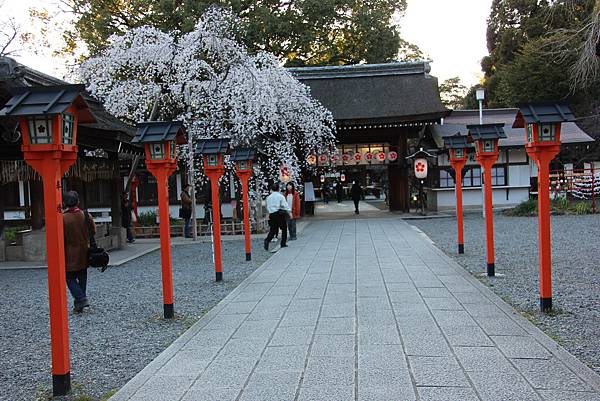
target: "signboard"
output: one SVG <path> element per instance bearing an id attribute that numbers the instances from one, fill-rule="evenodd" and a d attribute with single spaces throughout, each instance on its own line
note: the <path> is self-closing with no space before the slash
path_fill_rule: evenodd
<path id="1" fill-rule="evenodd" d="M 421 179 L 425 179 L 427 176 L 428 171 L 428 167 L 427 160 L 423 158 L 416 158 L 414 162 L 414 169 L 416 178 Z"/>

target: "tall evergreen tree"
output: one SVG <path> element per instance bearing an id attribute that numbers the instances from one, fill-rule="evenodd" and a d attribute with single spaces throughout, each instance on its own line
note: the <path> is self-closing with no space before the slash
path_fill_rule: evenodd
<path id="1" fill-rule="evenodd" d="M 85 43 L 91 56 L 96 54 L 107 46 L 109 37 L 113 34 L 123 34 L 133 28 L 146 25 L 155 27 L 165 32 L 178 32 L 184 34 L 193 30 L 202 13 L 213 4 L 229 8 L 240 17 L 241 28 L 239 38 L 251 52 L 266 51 L 274 54 L 288 65 L 335 65 L 365 62 L 373 63 L 394 61 L 402 54 L 414 55 L 413 47 L 400 38 L 397 16 L 403 14 L 406 9 L 406 0 L 134 0 L 127 1 L 112 0 L 63 0 L 76 17 L 74 26 L 64 34 L 68 52 L 79 39 Z"/>

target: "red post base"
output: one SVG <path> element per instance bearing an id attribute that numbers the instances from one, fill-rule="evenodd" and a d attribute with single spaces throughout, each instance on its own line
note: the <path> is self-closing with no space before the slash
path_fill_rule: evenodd
<path id="1" fill-rule="evenodd" d="M 551 255 L 551 238 L 550 215 L 549 165 L 552 159 L 557 155 L 560 150 L 560 145 L 539 145 L 537 146 L 528 144 L 526 147 L 527 154 L 536 162 L 538 169 L 538 228 L 540 272 L 540 308 L 543 313 L 551 312 L 552 308 L 552 278 Z"/>
<path id="2" fill-rule="evenodd" d="M 249 194 L 248 182 L 251 172 L 238 172 L 237 174 L 242 184 L 243 205 L 244 223 L 245 250 L 246 254 L 246 260 L 249 261 L 251 260 L 251 241 L 250 234 L 251 236 L 250 221 Z"/>
<path id="3" fill-rule="evenodd" d="M 451 159 L 450 162 L 455 172 L 455 186 L 456 204 L 457 226 L 457 230 L 458 254 L 464 254 L 464 234 L 462 192 L 462 169 L 466 163 L 466 158 L 464 159 Z"/>
<path id="4" fill-rule="evenodd" d="M 176 164 L 173 162 L 163 162 L 147 161 L 147 168 L 155 177 L 157 181 L 159 207 L 160 225 L 161 259 L 162 271 L 161 269 L 163 292 L 163 310 L 165 319 L 170 319 L 174 317 L 172 272 L 172 262 L 170 232 L 170 219 L 168 193 L 168 178 L 176 170 Z"/>
<path id="5" fill-rule="evenodd" d="M 221 243 L 220 220 L 220 210 L 219 187 L 218 182 L 224 171 L 222 167 L 206 171 L 206 174 L 210 180 L 211 186 L 212 209 L 213 219 L 213 223 L 214 243 L 213 247 L 215 267 L 215 280 L 218 282 L 223 280 L 222 266 Z"/>
<path id="6" fill-rule="evenodd" d="M 492 177 L 491 170 L 497 159 L 497 154 L 491 154 L 493 155 L 478 156 L 477 160 L 481 167 L 484 168 L 484 198 L 486 233 L 486 259 L 487 265 L 486 270 L 489 277 L 495 276 L 495 266 L 494 243 L 493 218 L 492 182 Z"/>
<path id="7" fill-rule="evenodd" d="M 67 170 L 75 161 L 77 157 L 77 147 L 72 147 L 72 151 L 57 150 L 49 151 L 30 151 L 24 148 L 24 154 L 26 162 L 41 175 L 43 180 L 48 270 L 48 282 L 50 326 L 53 390 L 53 396 L 59 396 L 67 394 L 71 390 L 69 341 L 68 330 L 68 311 L 66 297 L 66 283 L 64 243 L 64 228 L 62 212 L 62 177 Z"/>

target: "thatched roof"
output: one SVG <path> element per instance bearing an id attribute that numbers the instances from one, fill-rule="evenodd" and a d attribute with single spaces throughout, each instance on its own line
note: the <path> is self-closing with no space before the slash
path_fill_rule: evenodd
<path id="1" fill-rule="evenodd" d="M 437 77 L 429 75 L 430 68 L 428 62 L 411 62 L 406 63 L 371 64 L 346 66 L 290 68 L 290 70 L 296 78 L 310 87 L 312 96 L 322 103 L 331 112 L 338 125 L 373 123 L 391 123 L 437 121 L 448 113 L 440 100 Z"/>

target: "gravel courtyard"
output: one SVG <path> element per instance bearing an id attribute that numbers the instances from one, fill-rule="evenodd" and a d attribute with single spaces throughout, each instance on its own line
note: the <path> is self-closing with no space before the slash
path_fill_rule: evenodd
<path id="1" fill-rule="evenodd" d="M 496 271 L 505 277 L 490 278 L 479 273 L 485 272 L 485 232 L 484 221 L 480 214 L 466 214 L 465 219 L 465 255 L 456 254 L 456 219 L 413 220 L 409 222 L 425 232 L 436 244 L 469 271 L 473 273 L 519 311 L 531 319 L 544 331 L 590 367 L 600 373 L 600 349 L 597 342 L 600 337 L 600 217 L 592 215 L 578 216 L 551 216 L 553 258 L 553 303 L 555 311 L 552 315 L 544 315 L 539 312 L 539 272 L 537 240 L 537 217 L 511 217 L 495 214 L 494 219 Z"/>
<path id="2" fill-rule="evenodd" d="M 223 298 L 271 255 L 262 249 L 262 240 L 254 240 L 253 245 L 253 261 L 245 262 L 244 241 L 223 241 L 223 262 L 224 282 L 215 283 L 210 242 L 173 247 L 173 276 L 176 319 L 172 321 L 162 319 L 162 289 L 160 275 L 160 253 L 156 251 L 103 273 L 90 268 L 88 279 L 88 293 L 92 307 L 81 315 L 69 314 L 69 321 L 72 379 L 76 392 L 91 397 L 79 399 L 95 400 L 120 387 L 150 362 L 174 340 Z M 49 323 L 46 270 L 0 270 L 0 384 L 0 401 L 46 400 L 51 391 Z M 72 306 L 72 300 L 68 294 L 69 310 Z"/>

